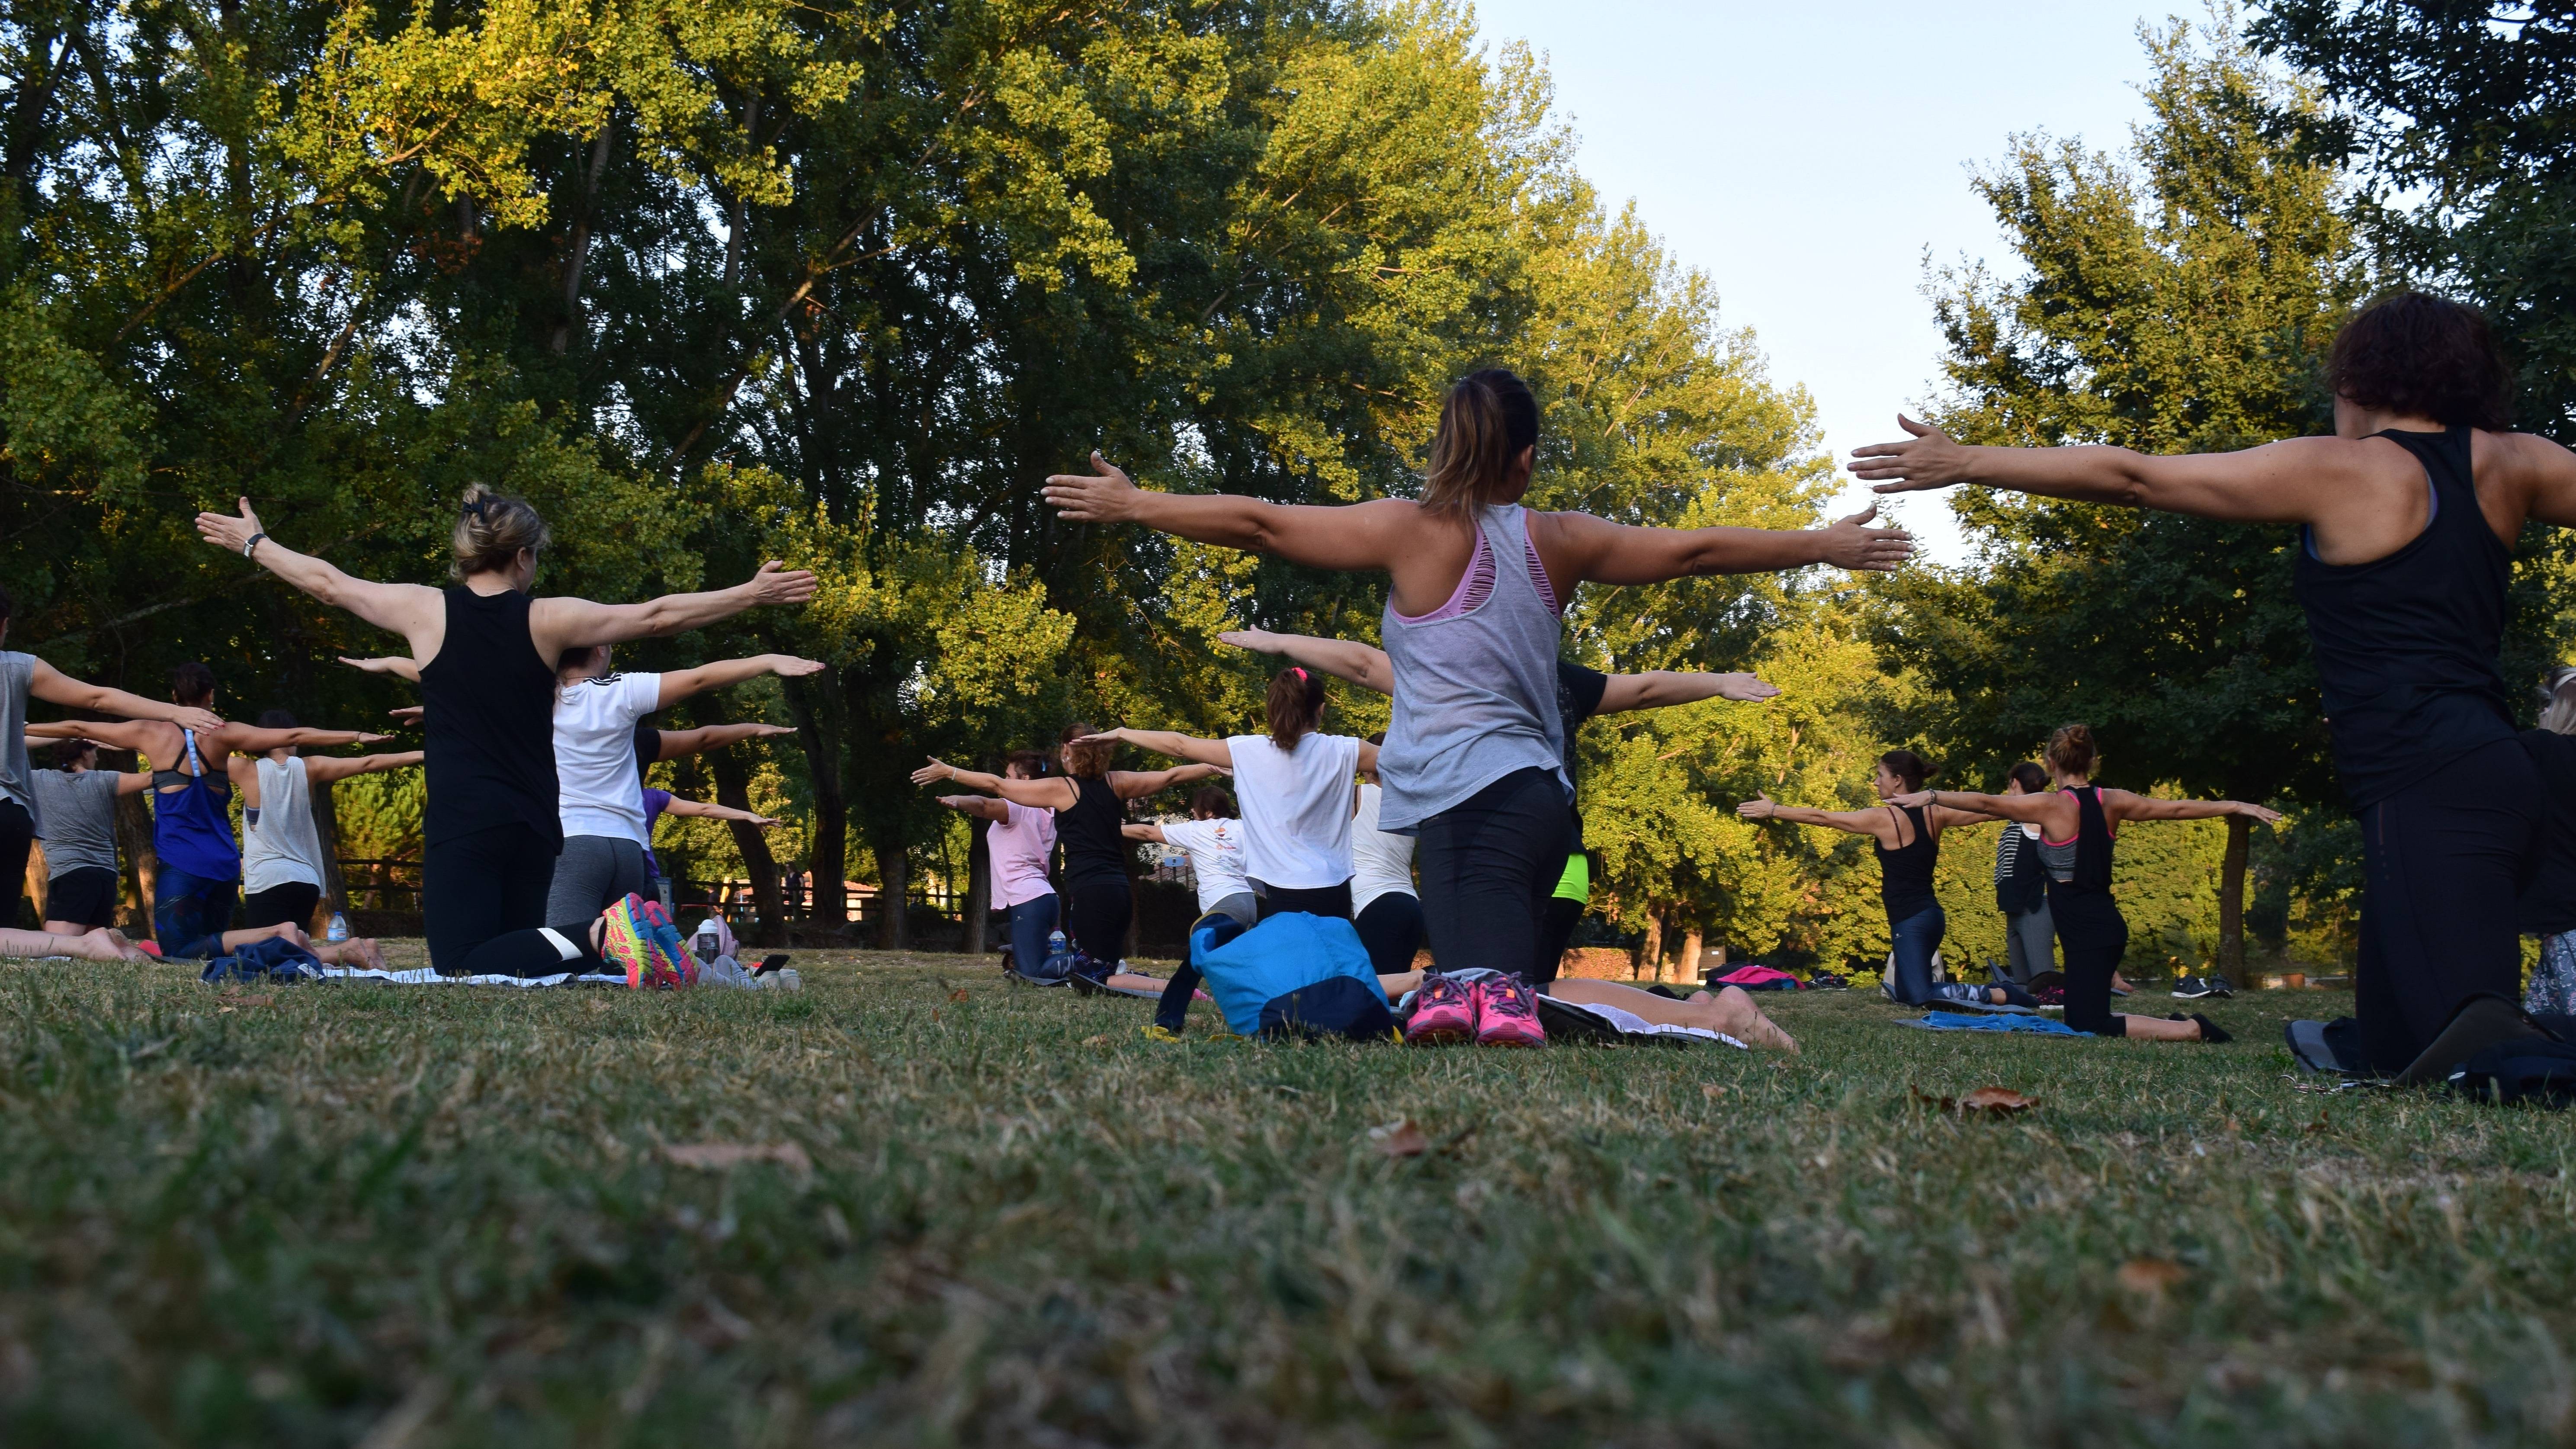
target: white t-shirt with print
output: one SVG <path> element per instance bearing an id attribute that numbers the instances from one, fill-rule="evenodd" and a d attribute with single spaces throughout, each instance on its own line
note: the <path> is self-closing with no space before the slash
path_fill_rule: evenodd
<path id="1" fill-rule="evenodd" d="M 1238 819 L 1214 819 L 1162 824 L 1161 829 L 1165 842 L 1186 851 L 1195 878 L 1199 911 L 1205 913 L 1230 896 L 1250 893 L 1242 844 L 1245 829 Z"/>
<path id="2" fill-rule="evenodd" d="M 658 707 L 662 680 L 659 673 L 612 674 L 559 688 L 553 721 L 560 818 L 563 834 L 627 838 L 649 847 L 651 842 L 633 736 L 635 723 Z"/>

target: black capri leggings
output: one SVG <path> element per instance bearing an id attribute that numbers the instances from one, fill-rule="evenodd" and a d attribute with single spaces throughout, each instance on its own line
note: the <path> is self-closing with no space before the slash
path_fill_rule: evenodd
<path id="1" fill-rule="evenodd" d="M 1378 896 L 1356 916 L 1355 925 L 1363 945 L 1371 957 L 1372 969 L 1378 975 L 1397 975 L 1410 971 L 1423 936 L 1423 913 L 1418 898 L 1404 891 L 1388 891 Z"/>
<path id="2" fill-rule="evenodd" d="M 2520 740 L 2510 739 L 2484 745 L 2359 813 L 2365 855 L 2355 1013 L 2367 1064 L 2381 1073 L 2399 1073 L 2424 1051 L 2468 998 L 2487 993 L 2520 1002 L 2521 974 L 2515 903 L 2543 825 L 2547 789 Z"/>
<path id="3" fill-rule="evenodd" d="M 1122 877 L 1097 877 L 1070 883 L 1064 893 L 1070 918 L 1066 927 L 1069 938 L 1083 952 L 1104 965 L 1114 968 L 1123 957 L 1134 907 L 1128 881 Z"/>
<path id="4" fill-rule="evenodd" d="M 2110 1011 L 2112 981 L 2129 940 L 2129 928 L 2110 893 L 2071 889 L 2052 879 L 2048 884 L 2048 900 L 2063 953 L 2065 984 L 2065 1024 L 2073 1029 L 2108 1036 L 2125 1036 L 2125 1019 Z"/>
<path id="5" fill-rule="evenodd" d="M 545 928 L 545 906 L 555 863 L 556 841 L 523 824 L 489 828 L 428 845 L 423 856 L 423 900 L 427 945 L 433 969 L 444 975 L 537 977 L 563 972 L 602 969 L 589 933 L 596 916 Z"/>
<path id="6" fill-rule="evenodd" d="M 1438 970 L 1484 967 L 1540 979 L 1546 940 L 1545 905 L 1565 868 L 1572 831 L 1565 789 L 1554 771 L 1533 766 L 1503 777 L 1460 804 L 1420 822 L 1417 839 L 1425 932 Z"/>
<path id="7" fill-rule="evenodd" d="M 1352 918 L 1350 881 L 1346 880 L 1333 886 L 1320 888 L 1285 888 L 1251 880 L 1256 894 L 1258 919 L 1264 920 L 1283 912 L 1294 912 L 1347 920 Z"/>

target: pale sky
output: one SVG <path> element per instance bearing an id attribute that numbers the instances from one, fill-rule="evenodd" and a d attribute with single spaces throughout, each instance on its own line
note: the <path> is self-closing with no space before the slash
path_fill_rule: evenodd
<path id="1" fill-rule="evenodd" d="M 1476 13 L 1487 40 L 1524 39 L 1548 59 L 1562 116 L 1580 135 L 1580 165 L 1613 211 L 1630 199 L 1676 260 L 1713 278 L 1727 325 L 1753 327 L 1776 381 L 1807 387 L 1834 453 L 1895 436 L 1894 414 L 1931 394 L 1942 344 L 1922 289 L 1926 248 L 1937 264 L 1970 257 L 2010 266 L 1996 223 L 1968 187 L 1968 168 L 2000 158 L 2012 133 L 2042 130 L 2104 150 L 2122 150 L 2145 108 L 2136 88 L 2147 72 L 2136 24 L 2177 11 L 2201 19 L 2198 5 L 1970 0 L 1909 4 L 1854 0 L 1834 5 L 1654 0 L 1480 0 Z M 1930 497 L 1903 500 L 1904 519 L 1935 557 L 1956 562 L 1963 552 L 1945 504 Z M 1849 484 L 1855 508 L 1867 495 Z"/>

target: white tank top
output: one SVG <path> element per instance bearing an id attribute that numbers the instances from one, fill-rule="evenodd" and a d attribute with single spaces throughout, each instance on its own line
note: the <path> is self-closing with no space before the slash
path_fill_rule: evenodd
<path id="1" fill-rule="evenodd" d="M 1376 785 L 1362 783 L 1352 833 L 1352 907 L 1355 916 L 1384 894 L 1415 894 L 1412 866 L 1416 843 L 1413 837 L 1385 832 L 1379 828 L 1382 790 Z"/>
<path id="2" fill-rule="evenodd" d="M 261 800 L 257 823 L 245 819 L 243 861 L 244 891 L 253 894 L 285 884 L 303 883 L 319 887 L 324 884 L 321 851 L 311 812 L 306 763 L 301 757 L 281 762 L 263 756 L 255 762 Z"/>

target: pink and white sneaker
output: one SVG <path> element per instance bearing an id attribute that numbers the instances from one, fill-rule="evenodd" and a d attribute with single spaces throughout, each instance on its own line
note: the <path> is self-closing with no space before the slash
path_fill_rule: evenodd
<path id="1" fill-rule="evenodd" d="M 1416 993 L 1414 1010 L 1404 1029 L 1405 1044 L 1442 1044 L 1469 1041 L 1477 1034 L 1474 988 L 1437 971 L 1425 972 Z"/>
<path id="2" fill-rule="evenodd" d="M 1546 1035 L 1537 1014 L 1534 991 L 1521 976 L 1515 973 L 1479 981 L 1471 987 L 1477 1044 L 1488 1046 L 1534 1047 L 1546 1045 Z"/>

